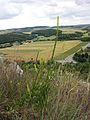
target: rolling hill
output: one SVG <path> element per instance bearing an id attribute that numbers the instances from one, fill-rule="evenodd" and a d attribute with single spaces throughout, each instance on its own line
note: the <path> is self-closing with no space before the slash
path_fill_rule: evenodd
<path id="1" fill-rule="evenodd" d="M 31 32 L 35 30 L 48 29 L 52 28 L 56 28 L 56 26 L 51 27 L 49 26 L 34 26 L 36 27 L 32 27 L 18 28 L 10 29 L 4 30 L 0 30 L 0 33 L 4 33 L 17 32 Z M 76 25 L 64 26 L 60 26 L 60 28 L 66 28 L 77 29 L 75 28 L 79 29 L 83 29 L 81 30 L 86 29 L 90 29 L 90 24 L 85 24 L 81 25 Z"/>

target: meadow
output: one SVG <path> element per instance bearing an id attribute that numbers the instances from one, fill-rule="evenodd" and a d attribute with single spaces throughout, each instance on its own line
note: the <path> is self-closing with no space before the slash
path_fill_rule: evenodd
<path id="1" fill-rule="evenodd" d="M 20 60 L 29 60 L 33 58 L 35 60 L 37 56 L 38 53 L 38 59 L 41 60 L 41 59 L 46 61 L 50 59 L 51 57 L 54 45 L 54 41 L 39 41 L 37 42 L 25 43 L 22 45 L 15 46 L 6 48 L 0 49 L 0 53 L 1 53 L 5 54 L 7 58 L 11 59 Z M 64 55 L 65 56 L 64 58 L 71 54 L 72 53 L 73 53 L 77 52 L 75 51 L 82 48 L 81 47 L 85 45 L 86 44 L 88 43 L 84 42 L 84 43 L 78 40 L 74 40 L 72 41 L 58 41 L 57 44 L 55 52 L 54 58 L 56 57 L 58 59 L 62 59 L 59 57 Z M 71 51 L 70 50 L 72 51 L 72 48 L 73 50 L 73 52 L 69 52 Z M 73 48 L 77 48 L 78 49 L 75 49 Z M 66 53 L 68 54 L 65 54 Z"/>

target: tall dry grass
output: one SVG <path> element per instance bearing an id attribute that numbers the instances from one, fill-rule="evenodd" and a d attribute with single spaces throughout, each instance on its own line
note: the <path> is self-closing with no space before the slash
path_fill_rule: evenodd
<path id="1" fill-rule="evenodd" d="M 3 120 L 89 120 L 90 118 L 90 84 L 89 82 L 90 78 L 90 74 L 88 70 L 88 75 L 86 83 L 80 76 L 79 73 L 74 71 L 70 72 L 65 68 L 65 66 L 54 63 L 48 63 L 41 62 L 40 65 L 34 64 L 27 65 L 23 66 L 24 72 L 23 76 L 20 76 L 13 71 L 10 71 L 10 68 L 8 68 L 8 63 L 6 64 L 0 65 L 0 119 Z"/>

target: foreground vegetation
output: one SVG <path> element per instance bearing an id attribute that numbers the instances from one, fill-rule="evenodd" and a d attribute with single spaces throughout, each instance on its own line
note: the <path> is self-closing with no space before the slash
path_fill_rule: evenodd
<path id="1" fill-rule="evenodd" d="M 89 120 L 90 118 L 90 103 L 89 105 L 90 99 L 90 87 L 89 83 L 90 79 L 90 64 L 88 63 L 81 64 L 76 65 L 70 64 L 63 65 L 52 62 L 44 63 L 46 62 L 41 61 L 41 63 L 39 64 L 19 63 L 21 67 L 24 71 L 24 74 L 21 76 L 17 74 L 8 67 L 8 62 L 4 62 L 3 65 L 0 65 L 0 119 L 3 120 Z M 81 76 L 84 74 L 85 77 Z"/>

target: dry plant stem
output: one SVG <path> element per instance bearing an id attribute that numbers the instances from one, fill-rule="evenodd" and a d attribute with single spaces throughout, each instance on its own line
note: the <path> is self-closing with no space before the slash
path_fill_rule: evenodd
<path id="1" fill-rule="evenodd" d="M 53 60 L 54 56 L 57 43 L 58 39 L 58 35 L 59 27 L 59 16 L 57 16 L 57 33 L 55 42 L 53 50 L 52 56 L 51 60 Z"/>

